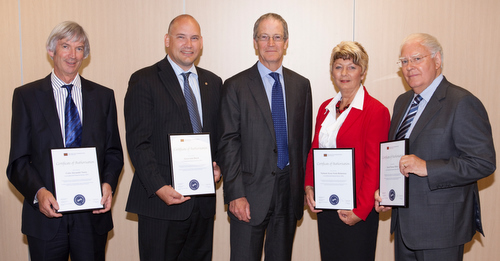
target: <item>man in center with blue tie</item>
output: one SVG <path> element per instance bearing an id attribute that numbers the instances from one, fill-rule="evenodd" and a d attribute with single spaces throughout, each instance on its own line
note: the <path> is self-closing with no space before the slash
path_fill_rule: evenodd
<path id="1" fill-rule="evenodd" d="M 222 94 L 221 112 L 222 135 L 219 145 L 219 163 L 224 174 L 224 191 L 225 203 L 229 205 L 231 260 L 261 260 L 265 236 L 265 260 L 290 260 L 297 220 L 302 219 L 304 203 L 304 172 L 307 156 L 311 142 L 312 111 L 311 90 L 309 80 L 282 66 L 283 57 L 288 45 L 288 30 L 286 21 L 279 15 L 270 12 L 260 17 L 255 23 L 253 39 L 254 47 L 258 53 L 259 60 L 255 65 L 225 81 Z"/>

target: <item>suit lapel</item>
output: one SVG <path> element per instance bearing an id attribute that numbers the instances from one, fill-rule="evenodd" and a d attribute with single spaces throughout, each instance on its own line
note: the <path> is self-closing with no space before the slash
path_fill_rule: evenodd
<path id="1" fill-rule="evenodd" d="M 409 91 L 403 94 L 403 95 L 401 104 L 394 108 L 393 117 L 391 121 L 392 122 L 389 133 L 389 139 L 395 139 L 397 131 L 402 121 L 406 114 L 406 111 L 411 101 L 412 101 L 414 92 L 413 91 Z"/>
<path id="2" fill-rule="evenodd" d="M 95 117 L 96 113 L 95 110 L 97 107 L 95 104 L 96 99 L 94 91 L 95 91 L 95 86 L 89 81 L 80 76 L 81 80 L 82 96 L 82 109 L 83 113 L 82 128 L 82 146 L 86 146 L 86 142 L 90 140 L 91 130 L 95 129 L 94 123 L 96 122 Z"/>
<path id="3" fill-rule="evenodd" d="M 258 109 L 261 111 L 265 121 L 275 141 L 276 140 L 275 135 L 274 126 L 272 118 L 272 114 L 271 109 L 265 89 L 259 72 L 256 63 L 251 69 L 248 76 L 247 87 L 252 94 L 258 106 Z M 285 94 L 286 92 L 286 86 L 285 88 Z"/>
<path id="4" fill-rule="evenodd" d="M 178 78 L 170 64 L 165 56 L 163 60 L 158 63 L 158 75 L 162 82 L 164 87 L 170 94 L 177 106 L 180 110 L 181 114 L 179 118 L 185 120 L 189 121 L 189 127 L 191 124 L 189 114 L 184 96 L 179 84 Z"/>
<path id="5" fill-rule="evenodd" d="M 350 128 L 351 128 L 360 116 L 362 115 L 363 111 L 355 108 L 352 108 L 344 122 L 339 130 L 338 136 L 341 137 L 345 136 L 343 135 L 349 133 Z"/>
<path id="6" fill-rule="evenodd" d="M 200 92 L 202 108 L 202 118 L 205 119 L 209 119 L 210 117 L 209 113 L 212 108 L 209 107 L 209 106 L 211 99 L 212 94 L 210 88 L 210 84 L 204 72 L 198 68 L 197 69 L 198 77 L 198 81 Z M 205 126 L 208 126 L 205 121 L 203 121 L 204 123 L 201 130 L 205 131 Z"/>
<path id="7" fill-rule="evenodd" d="M 52 89 L 51 78 L 50 73 L 43 81 L 41 87 L 36 91 L 35 96 L 37 100 L 41 110 L 42 114 L 46 121 L 49 129 L 55 142 L 57 147 L 64 147 L 63 142 L 61 127 L 55 102 L 54 98 L 54 94 Z"/>
<path id="8" fill-rule="evenodd" d="M 410 146 L 417 139 L 419 135 L 425 127 L 434 116 L 441 108 L 442 106 L 440 101 L 445 98 L 446 90 L 448 82 L 444 78 L 435 91 L 418 120 L 415 125 L 410 135 Z"/>

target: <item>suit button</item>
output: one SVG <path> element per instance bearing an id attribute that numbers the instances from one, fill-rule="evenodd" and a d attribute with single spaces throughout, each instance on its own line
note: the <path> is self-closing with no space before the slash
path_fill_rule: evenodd
<path id="1" fill-rule="evenodd" d="M 273 171 L 271 174 L 274 176 L 277 174 Z"/>
<path id="2" fill-rule="evenodd" d="M 278 152 L 277 149 L 272 150 L 275 152 L 273 153 L 277 153 Z"/>

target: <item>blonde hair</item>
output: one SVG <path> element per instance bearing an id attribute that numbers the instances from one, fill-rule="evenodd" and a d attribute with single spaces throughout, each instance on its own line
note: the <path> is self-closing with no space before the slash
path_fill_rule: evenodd
<path id="1" fill-rule="evenodd" d="M 333 48 L 331 57 L 330 66 L 330 73 L 332 73 L 333 65 L 337 59 L 341 58 L 345 60 L 352 60 L 353 63 L 361 67 L 362 71 L 362 76 L 367 72 L 369 59 L 368 55 L 363 47 L 360 43 L 353 41 L 343 41 Z"/>

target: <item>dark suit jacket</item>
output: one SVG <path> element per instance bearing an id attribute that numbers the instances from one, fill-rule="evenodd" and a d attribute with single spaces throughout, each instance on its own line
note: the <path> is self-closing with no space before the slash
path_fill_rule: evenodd
<path id="1" fill-rule="evenodd" d="M 409 138 L 410 153 L 426 161 L 428 177 L 409 176 L 409 208 L 393 208 L 391 223 L 391 232 L 399 225 L 403 239 L 408 248 L 417 250 L 424 249 L 445 248 L 463 244 L 471 240 L 476 230 L 481 230 L 480 226 L 476 225 L 475 216 L 480 220 L 479 198 L 477 180 L 492 174 L 496 167 L 496 160 L 490 123 L 485 109 L 480 101 L 468 91 L 452 84 L 444 78 L 428 103 L 415 126 Z M 405 116 L 405 112 L 413 98 L 414 92 L 409 91 L 399 96 L 395 103 L 389 138 L 394 139 L 399 125 Z"/>
<path id="2" fill-rule="evenodd" d="M 172 133 L 189 133 L 193 132 L 187 107 L 183 93 L 176 75 L 166 57 L 163 60 L 149 67 L 144 68 L 132 74 L 125 99 L 126 138 L 128 150 L 135 172 L 131 186 L 126 209 L 126 211 L 160 219 L 175 220 L 183 220 L 189 217 L 192 211 L 195 201 L 197 201 L 202 215 L 206 218 L 215 216 L 215 195 L 209 196 L 196 196 L 181 204 L 169 206 L 156 196 L 155 192 L 165 185 L 171 185 L 171 161 L 168 135 Z M 212 155 L 215 161 L 218 139 L 217 126 L 222 82 L 221 78 L 206 70 L 196 67 L 198 75 L 202 103 L 203 125 L 203 132 L 210 132 Z"/>
<path id="3" fill-rule="evenodd" d="M 56 218 L 49 219 L 39 211 L 38 204 L 33 204 L 35 195 L 40 188 L 44 187 L 54 194 L 51 154 L 50 149 L 55 148 L 64 148 L 63 139 L 52 88 L 51 76 L 49 75 L 43 79 L 27 84 L 14 90 L 12 110 L 11 145 L 7 176 L 12 183 L 24 197 L 22 221 L 22 232 L 27 235 L 46 240 L 53 238 L 57 231 L 61 218 Z M 123 165 L 123 155 L 117 123 L 117 115 L 114 94 L 112 90 L 90 81 L 81 77 L 82 91 L 83 128 L 82 137 L 82 147 L 96 147 L 101 181 L 110 184 L 113 191 L 115 191 Z M 97 233 L 104 234 L 113 228 L 111 211 L 103 214 L 81 213 L 81 215 L 88 215 Z"/>
<path id="4" fill-rule="evenodd" d="M 275 134 L 269 102 L 256 63 L 254 66 L 226 80 L 224 84 L 221 106 L 221 120 L 223 131 L 219 146 L 219 159 L 222 172 L 224 176 L 224 192 L 226 204 L 235 199 L 242 197 L 246 197 L 250 205 L 251 218 L 250 225 L 256 225 L 261 223 L 266 215 L 269 208 L 274 186 L 275 177 L 274 173 L 277 169 L 277 150 Z M 283 72 L 286 100 L 290 178 L 291 195 L 296 218 L 300 219 L 303 214 L 304 200 L 304 174 L 307 155 L 311 144 L 312 110 L 310 81 L 287 68 L 283 68 Z M 230 217 L 237 220 L 229 211 Z"/>

